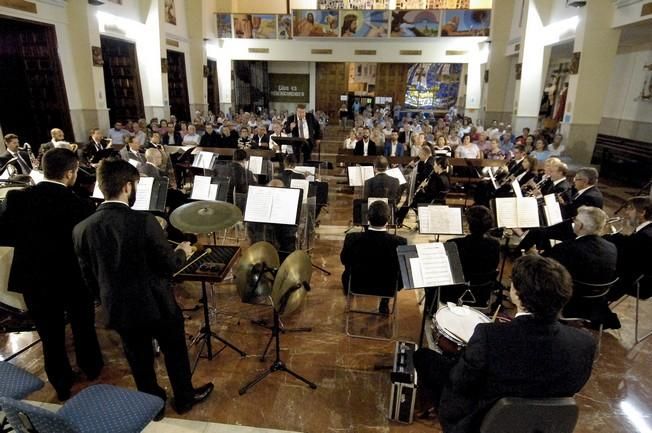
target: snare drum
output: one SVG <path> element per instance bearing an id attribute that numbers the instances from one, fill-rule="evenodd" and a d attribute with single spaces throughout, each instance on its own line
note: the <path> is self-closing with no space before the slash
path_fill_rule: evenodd
<path id="1" fill-rule="evenodd" d="M 480 323 L 488 323 L 492 320 L 482 313 L 474 309 L 467 306 L 444 306 L 438 310 L 433 318 L 433 323 L 432 327 L 434 339 L 437 345 L 442 352 L 447 353 L 457 353 L 465 347 L 472 335 L 476 326 Z"/>

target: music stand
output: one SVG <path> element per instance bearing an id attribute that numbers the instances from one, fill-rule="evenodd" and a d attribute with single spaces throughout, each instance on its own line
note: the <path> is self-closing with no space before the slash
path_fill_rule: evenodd
<path id="1" fill-rule="evenodd" d="M 422 346 L 425 329 L 426 315 L 432 315 L 432 308 L 434 303 L 438 301 L 439 296 L 439 292 L 442 288 L 450 286 L 457 286 L 465 284 L 465 279 L 457 247 L 454 243 L 444 243 L 443 246 L 447 256 L 452 278 L 449 282 L 427 287 L 416 287 L 411 265 L 411 259 L 415 259 L 419 258 L 418 250 L 416 245 L 405 245 L 397 247 L 397 252 L 403 285 L 403 289 L 412 289 L 423 288 L 427 295 L 433 295 L 429 305 L 425 305 L 422 317 L 419 341 L 419 346 Z M 436 290 L 437 296 L 434 296 Z"/>
<path id="2" fill-rule="evenodd" d="M 304 144 L 307 144 L 307 140 L 305 138 L 297 137 L 274 137 L 274 141 L 280 146 L 286 145 L 287 146 L 291 146 L 297 162 L 298 162 L 302 154 L 302 148 Z"/>
<path id="3" fill-rule="evenodd" d="M 417 209 L 417 213 L 419 221 L 419 234 L 435 235 L 435 242 L 439 242 L 440 235 L 464 235 L 461 208 L 438 205 L 420 205 Z"/>

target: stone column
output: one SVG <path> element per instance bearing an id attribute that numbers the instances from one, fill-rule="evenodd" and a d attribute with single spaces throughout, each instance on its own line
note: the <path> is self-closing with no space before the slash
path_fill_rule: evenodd
<path id="1" fill-rule="evenodd" d="M 205 115 L 208 109 L 207 98 L 207 79 L 203 73 L 204 66 L 207 65 L 207 58 L 204 44 L 203 13 L 203 6 L 201 1 L 186 1 L 186 17 L 188 24 L 189 48 L 189 57 L 186 61 L 190 71 L 191 78 L 188 82 L 193 84 L 189 89 L 189 98 L 191 117 L 194 117 L 194 112 L 198 110 Z"/>
<path id="2" fill-rule="evenodd" d="M 497 1 L 493 3 L 491 30 L 490 36 L 491 40 L 490 50 L 487 68 L 489 77 L 486 87 L 486 101 L 484 118 L 486 124 L 490 124 L 493 119 L 500 122 L 511 123 L 513 110 L 505 111 L 505 97 L 510 74 L 514 74 L 510 59 L 506 54 L 510 34 L 513 11 L 513 2 Z"/>

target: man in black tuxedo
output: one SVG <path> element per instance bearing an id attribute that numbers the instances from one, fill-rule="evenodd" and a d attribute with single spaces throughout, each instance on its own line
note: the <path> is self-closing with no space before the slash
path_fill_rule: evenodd
<path id="1" fill-rule="evenodd" d="M 389 165 L 386 157 L 381 156 L 376 159 L 374 166 L 377 175 L 365 181 L 364 188 L 364 199 L 368 199 L 369 197 L 386 198 L 394 205 L 396 205 L 400 198 L 400 184 L 398 179 L 390 176 L 385 173 Z"/>
<path id="2" fill-rule="evenodd" d="M 75 183 L 79 163 L 76 155 L 71 150 L 60 148 L 47 152 L 42 161 L 45 180 L 35 186 L 9 192 L 4 203 L 5 211 L 0 218 L 0 238 L 2 245 L 13 246 L 15 250 L 8 286 L 9 290 L 22 293 L 31 316 L 41 339 L 46 373 L 60 401 L 70 398 L 70 390 L 75 377 L 66 352 L 65 334 L 67 313 L 73 333 L 77 364 L 90 381 L 99 376 L 103 362 L 94 326 L 94 300 L 92 292 L 83 284 L 72 241 L 73 226 L 93 213 L 93 209 L 73 193 L 71 188 Z"/>
<path id="3" fill-rule="evenodd" d="M 87 167 L 91 167 L 92 165 L 97 163 L 98 156 L 105 149 L 109 142 L 109 141 L 104 139 L 100 129 L 98 128 L 92 128 L 90 137 L 89 142 L 84 145 L 82 152 L 82 161 Z"/>
<path id="4" fill-rule="evenodd" d="M 376 145 L 370 138 L 370 129 L 364 126 L 363 131 L 362 139 L 357 142 L 354 150 L 353 154 L 359 156 L 371 156 L 376 155 Z"/>
<path id="5" fill-rule="evenodd" d="M 392 235 L 387 232 L 387 226 L 390 216 L 389 206 L 384 201 L 375 201 L 368 207 L 368 215 L 369 227 L 367 231 L 347 234 L 340 257 L 345 269 L 342 275 L 343 292 L 348 293 L 349 279 L 353 290 L 358 293 L 367 293 L 382 296 L 393 296 L 397 279 L 400 275 L 397 252 L 398 246 L 407 244 L 407 240 L 400 236 Z M 379 306 L 379 313 L 388 314 L 389 299 L 382 299 Z"/>
<path id="6" fill-rule="evenodd" d="M 565 220 L 560 223 L 550 226 L 530 229 L 519 245 L 517 249 L 527 251 L 536 245 L 537 249 L 544 252 L 550 248 L 550 240 L 553 239 L 562 241 L 572 239 L 575 237 L 572 226 L 572 219 L 577 214 L 577 210 L 582 206 L 596 207 L 602 210 L 603 204 L 603 195 L 597 187 L 598 174 L 596 169 L 589 167 L 578 169 L 574 178 L 574 188 L 571 193 L 571 197 L 569 202 L 561 203 L 562 210 Z"/>
<path id="7" fill-rule="evenodd" d="M 19 139 L 17 135 L 13 134 L 6 134 L 4 137 L 6 147 L 6 151 L 0 155 L 0 168 L 5 167 L 4 171 L 12 167 L 10 174 L 18 174 L 29 175 L 32 169 L 31 161 L 28 152 L 19 149 Z"/>
<path id="8" fill-rule="evenodd" d="M 205 130 L 200 140 L 199 147 L 219 147 L 220 134 L 214 130 L 213 126 L 210 122 L 205 125 Z"/>
<path id="9" fill-rule="evenodd" d="M 301 152 L 303 155 L 303 162 L 311 160 L 311 155 L 314 148 L 319 145 L 322 138 L 319 122 L 312 113 L 306 113 L 306 106 L 298 103 L 296 113 L 288 116 L 285 125 L 285 132 L 293 137 L 300 137 L 305 139 L 306 143 L 301 146 L 294 146 L 294 154 L 298 156 Z"/>
<path id="10" fill-rule="evenodd" d="M 574 219 L 573 228 L 576 238 L 565 241 L 553 247 L 546 255 L 562 264 L 569 272 L 574 281 L 595 284 L 606 284 L 616 279 L 617 257 L 617 247 L 601 237 L 607 218 L 605 212 L 595 207 L 583 206 L 578 209 L 577 214 Z M 574 289 L 573 296 L 564 309 L 564 317 L 580 317 L 589 319 L 595 323 L 603 323 L 606 328 L 619 328 L 620 324 L 615 313 L 611 312 L 605 299 L 603 304 L 595 307 L 595 302 L 587 303 L 580 297 L 587 294 Z"/>
<path id="11" fill-rule="evenodd" d="M 571 396 L 580 391 L 590 377 L 596 346 L 595 338 L 583 331 L 559 323 L 557 319 L 561 310 L 572 295 L 572 280 L 566 269 L 554 260 L 529 254 L 516 260 L 513 267 L 510 296 L 517 309 L 516 317 L 509 323 L 485 323 L 477 325 L 468 343 L 459 356 L 442 355 L 429 349 L 419 349 L 415 355 L 415 365 L 422 384 L 434 393 L 439 409 L 439 419 L 445 433 L 466 433 L 477 432 L 485 414 L 496 401 L 503 397 L 542 398 Z"/>
<path id="12" fill-rule="evenodd" d="M 152 214 L 132 210 L 139 178 L 137 170 L 124 160 L 102 160 L 97 170 L 99 187 L 106 199 L 92 216 L 77 224 L 73 232 L 74 245 L 84 279 L 99 297 L 108 316 L 109 325 L 119 333 L 138 390 L 166 399 L 166 391 L 158 385 L 155 372 L 152 339 L 157 340 L 165 357 L 166 368 L 174 394 L 173 408 L 180 414 L 186 412 L 209 395 L 213 388 L 212 382 L 193 389 L 185 335 L 183 315 L 175 300 L 171 285 L 172 274 L 193 254 L 189 242 L 182 242 L 174 251 L 168 242 L 161 227 Z"/>
<path id="13" fill-rule="evenodd" d="M 570 184 L 567 179 L 568 169 L 567 165 L 556 158 L 549 158 L 545 163 L 549 177 L 540 188 L 540 192 L 542 196 L 553 194 L 560 196 L 562 200 L 566 201 L 570 199 Z"/>

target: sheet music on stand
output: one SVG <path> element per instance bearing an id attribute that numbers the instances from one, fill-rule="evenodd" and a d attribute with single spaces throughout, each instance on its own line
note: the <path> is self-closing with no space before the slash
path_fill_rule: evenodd
<path id="1" fill-rule="evenodd" d="M 211 170 L 214 164 L 218 157 L 218 154 L 210 152 L 203 151 L 199 151 L 195 153 L 193 152 L 195 156 L 192 163 L 192 167 L 199 168 L 207 170 Z"/>
<path id="2" fill-rule="evenodd" d="M 155 211 L 164 212 L 167 198 L 167 191 L 170 180 L 166 177 L 157 178 L 149 177 L 141 177 L 136 188 L 136 200 L 134 204 L 131 208 L 134 210 L 147 211 Z M 92 197 L 101 200 L 105 199 L 103 194 L 99 188 L 97 181 L 94 186 Z"/>
<path id="3" fill-rule="evenodd" d="M 349 180 L 349 186 L 364 186 L 365 181 L 371 178 L 375 175 L 373 166 L 348 166 L 347 169 Z"/>
<path id="4" fill-rule="evenodd" d="M 406 183 L 407 183 L 407 181 L 400 168 L 396 167 L 395 167 L 385 171 L 386 174 L 399 180 L 399 184 L 402 185 Z"/>
<path id="5" fill-rule="evenodd" d="M 495 198 L 495 207 L 497 227 L 514 228 L 531 228 L 540 226 L 537 199 L 534 197 L 517 198 L 513 197 Z"/>
<path id="6" fill-rule="evenodd" d="M 291 179 L 290 186 L 290 188 L 297 188 L 302 190 L 303 192 L 303 197 L 302 202 L 303 204 L 307 203 L 308 199 L 310 186 L 310 182 L 308 180 L 304 179 Z"/>
<path id="7" fill-rule="evenodd" d="M 304 175 L 308 181 L 315 181 L 315 167 L 311 166 L 295 166 L 293 170 Z"/>
<path id="8" fill-rule="evenodd" d="M 260 175 L 262 174 L 263 158 L 262 156 L 250 156 L 249 159 L 246 164 L 246 168 L 250 170 L 254 175 Z"/>
<path id="9" fill-rule="evenodd" d="M 250 185 L 248 189 L 244 218 L 244 222 L 255 222 L 272 224 L 291 225 L 298 225 L 303 193 L 303 189 L 289 188 L 267 187 Z"/>
<path id="10" fill-rule="evenodd" d="M 464 284 L 465 280 L 457 248 L 454 243 L 422 243 L 422 244 L 399 246 L 397 250 L 404 289 L 409 289 L 450 286 Z"/>
<path id="11" fill-rule="evenodd" d="M 519 180 L 514 180 L 511 184 L 513 190 L 516 197 L 519 198 L 524 198 L 521 187 L 518 181 Z"/>
<path id="12" fill-rule="evenodd" d="M 193 186 L 190 199 L 195 200 L 218 200 L 217 197 L 219 190 L 219 184 L 212 182 L 213 178 L 209 176 L 194 175 Z"/>
<path id="13" fill-rule="evenodd" d="M 31 170 L 30 175 L 35 185 L 36 184 L 37 184 L 44 180 L 44 176 L 43 172 L 35 170 Z"/>
<path id="14" fill-rule="evenodd" d="M 549 194 L 544 197 L 544 211 L 546 219 L 547 225 L 550 226 L 562 222 L 563 218 L 560 206 L 555 195 L 553 194 Z"/>
<path id="15" fill-rule="evenodd" d="M 421 234 L 440 234 L 451 235 L 464 234 L 462 219 L 462 209 L 458 208 L 440 205 L 418 206 L 419 230 Z"/>

